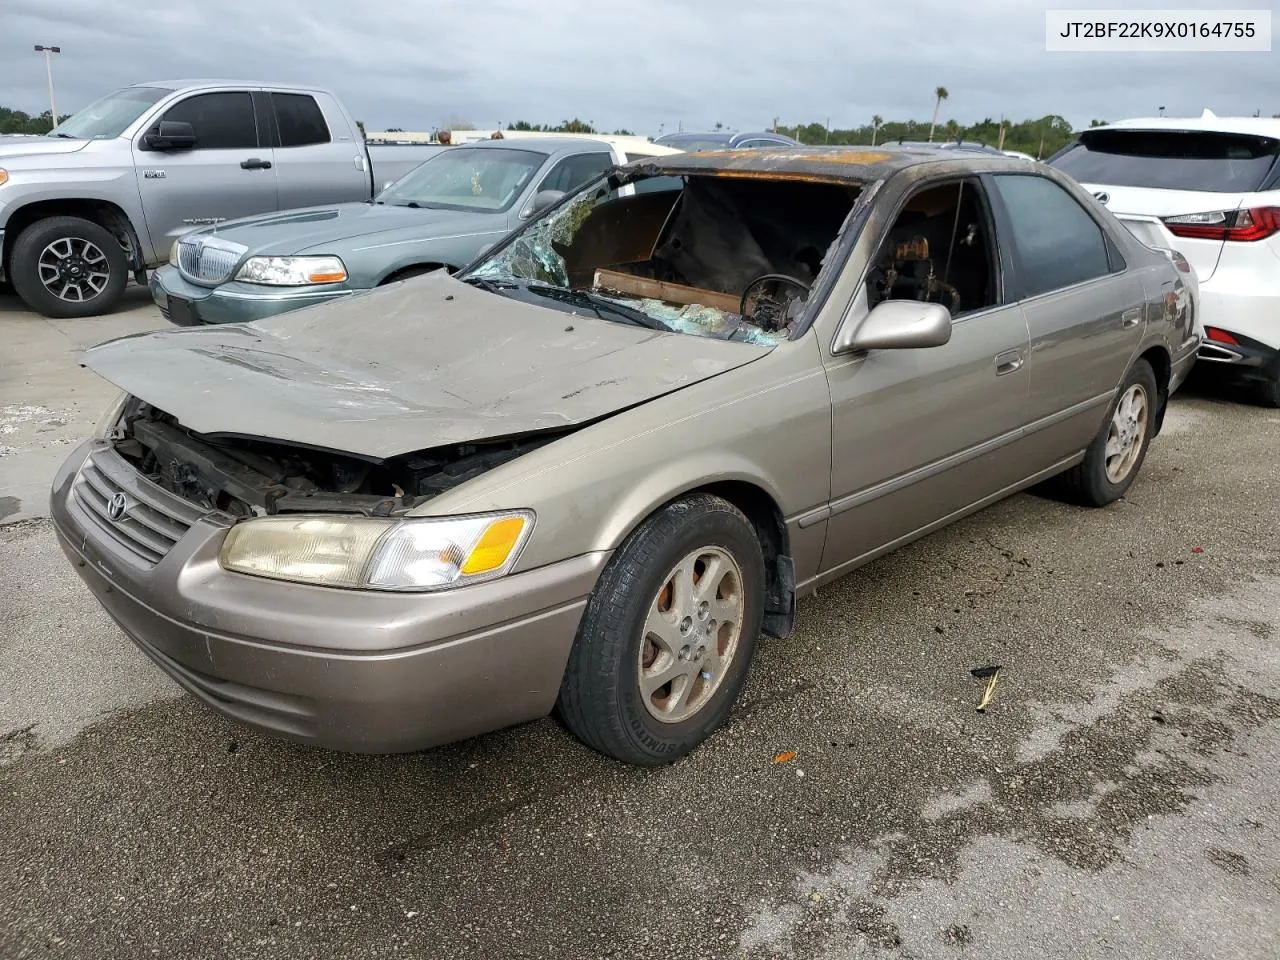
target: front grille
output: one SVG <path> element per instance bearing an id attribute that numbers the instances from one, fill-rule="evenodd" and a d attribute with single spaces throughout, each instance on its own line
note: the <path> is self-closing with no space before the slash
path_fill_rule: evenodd
<path id="1" fill-rule="evenodd" d="M 216 237 L 194 237 L 180 240 L 178 246 L 178 265 L 181 274 L 189 280 L 213 284 L 221 283 L 229 279 L 240 259 L 248 248 Z"/>
<path id="2" fill-rule="evenodd" d="M 153 564 L 162 559 L 198 518 L 202 512 L 147 480 L 114 451 L 100 450 L 92 453 L 82 466 L 74 485 L 74 494 L 77 501 L 103 531 L 146 563 Z M 119 515 L 113 517 L 113 500 L 120 510 Z"/>

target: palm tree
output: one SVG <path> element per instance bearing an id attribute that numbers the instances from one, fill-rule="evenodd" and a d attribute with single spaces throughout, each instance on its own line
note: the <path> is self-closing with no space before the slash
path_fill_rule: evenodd
<path id="1" fill-rule="evenodd" d="M 883 123 L 883 118 L 878 115 L 873 115 L 872 121 L 873 123 L 873 133 L 872 146 L 875 146 L 877 142 L 877 138 L 878 130 Z"/>
<path id="2" fill-rule="evenodd" d="M 928 141 L 932 142 L 941 102 L 949 97 L 949 93 L 945 87 L 940 86 L 935 89 L 935 105 Z"/>

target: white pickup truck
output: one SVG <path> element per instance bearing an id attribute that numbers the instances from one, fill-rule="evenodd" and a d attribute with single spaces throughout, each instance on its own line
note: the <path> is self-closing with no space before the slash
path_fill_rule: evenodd
<path id="1" fill-rule="evenodd" d="M 445 147 L 401 145 L 367 146 L 357 125 L 333 93 L 319 88 L 215 81 L 176 81 L 139 84 L 118 90 L 77 112 L 44 137 L 0 137 L 0 281 L 9 280 L 28 307 L 50 317 L 88 317 L 110 311 L 119 300 L 130 276 L 145 283 L 147 269 L 165 263 L 174 240 L 187 230 L 236 218 L 301 207 L 364 200 Z"/>

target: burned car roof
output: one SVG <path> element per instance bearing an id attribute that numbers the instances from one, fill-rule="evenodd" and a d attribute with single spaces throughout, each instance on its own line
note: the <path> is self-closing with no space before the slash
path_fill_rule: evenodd
<path id="1" fill-rule="evenodd" d="M 883 179 L 901 170 L 921 163 L 989 161 L 996 164 L 1008 159 L 1010 166 L 1018 166 L 1009 158 L 983 155 L 961 156 L 955 151 L 932 146 L 908 147 L 810 146 L 793 146 L 691 152 L 637 160 L 622 168 L 623 172 L 647 175 L 694 175 L 792 180 L 849 184 L 864 184 Z"/>

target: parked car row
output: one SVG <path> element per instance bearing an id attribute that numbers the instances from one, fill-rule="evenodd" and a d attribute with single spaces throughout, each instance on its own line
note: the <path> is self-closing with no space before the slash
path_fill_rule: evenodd
<path id="1" fill-rule="evenodd" d="M 355 122 L 333 93 L 316 88 L 260 84 L 245 85 L 173 80 L 136 85 L 113 92 L 64 121 L 47 137 L 0 137 L 0 280 L 8 279 L 29 308 L 51 317 L 86 317 L 108 312 L 117 304 L 131 276 L 144 281 L 147 270 L 165 263 L 176 237 L 195 227 L 247 216 L 320 204 L 365 201 L 375 194 L 374 185 L 399 178 L 440 148 L 421 146 L 366 146 Z"/>
<path id="2" fill-rule="evenodd" d="M 637 158 L 676 152 L 656 144 L 621 148 L 605 141 L 582 137 L 487 140 L 446 149 L 388 186 L 370 201 L 312 207 L 189 231 L 173 244 L 168 265 L 151 274 L 150 289 L 165 318 L 180 325 L 251 320 L 344 296 L 439 269 L 457 270 L 520 223 L 610 168 Z"/>
<path id="3" fill-rule="evenodd" d="M 758 638 L 793 631 L 797 597 L 943 525 L 1038 483 L 1084 505 L 1108 505 L 1129 489 L 1199 348 L 1197 289 L 1186 257 L 1144 244 L 1064 172 L 1000 155 L 932 147 L 728 150 L 665 153 L 627 163 L 526 140 L 445 151 L 367 204 L 263 218 L 184 240 L 156 283 L 165 299 L 189 292 L 197 312 L 248 278 L 343 275 L 371 288 L 250 323 L 207 324 L 120 339 L 87 351 L 84 363 L 125 392 L 97 435 L 70 455 L 54 481 L 51 515 L 72 566 L 137 646 L 182 687 L 215 710 L 266 732 L 334 749 L 380 752 L 414 750 L 533 719 L 555 709 L 583 742 L 626 763 L 661 764 L 688 754 L 726 720 L 741 692 Z M 446 248 L 445 231 L 489 247 L 460 269 L 381 286 L 362 249 Z M 202 274 L 213 255 L 224 282 Z"/>

